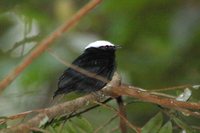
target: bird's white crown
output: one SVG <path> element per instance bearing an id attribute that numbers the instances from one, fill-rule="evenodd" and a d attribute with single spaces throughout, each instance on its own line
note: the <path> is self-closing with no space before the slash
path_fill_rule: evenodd
<path id="1" fill-rule="evenodd" d="M 85 49 L 92 48 L 98 48 L 104 46 L 113 46 L 114 48 L 115 45 L 107 41 L 101 40 L 97 41 L 96 41 L 89 44 L 85 47 Z"/>

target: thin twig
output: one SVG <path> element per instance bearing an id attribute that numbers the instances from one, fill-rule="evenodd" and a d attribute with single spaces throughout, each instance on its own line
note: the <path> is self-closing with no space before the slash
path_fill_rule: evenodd
<path id="1" fill-rule="evenodd" d="M 149 91 L 148 90 L 149 94 L 165 97 L 168 98 L 175 99 L 176 97 L 171 95 L 157 92 Z"/>
<path id="2" fill-rule="evenodd" d="M 193 116 L 197 118 L 200 118 L 200 112 L 191 111 L 187 109 L 179 108 L 175 109 L 183 114 L 183 115 L 188 116 Z"/>
<path id="3" fill-rule="evenodd" d="M 8 54 L 12 52 L 12 51 L 20 46 L 21 46 L 28 42 L 36 42 L 39 38 L 39 36 L 32 36 L 30 37 L 26 37 L 22 40 L 19 41 L 15 43 L 13 47 L 9 50 L 7 52 Z"/>
<path id="4" fill-rule="evenodd" d="M 113 120 L 117 118 L 117 116 L 119 115 L 115 114 L 110 118 L 102 125 L 96 129 L 93 133 L 97 133 L 103 128 L 113 121 Z"/>
<path id="5" fill-rule="evenodd" d="M 116 127 L 112 129 L 110 129 L 112 130 L 107 133 L 112 133 L 120 129 L 119 128 L 118 126 Z"/>
<path id="6" fill-rule="evenodd" d="M 98 101 L 94 101 L 95 103 L 100 104 L 100 105 L 113 111 L 121 118 L 122 118 L 124 122 L 126 122 L 127 125 L 132 129 L 138 133 L 142 132 L 140 131 L 142 130 L 138 127 L 129 122 L 124 116 L 120 114 L 121 113 L 117 111 L 119 110 L 117 110 L 113 107 L 110 106 L 106 104 L 99 103 Z"/>
<path id="7" fill-rule="evenodd" d="M 200 131 L 200 127 L 199 126 L 191 125 L 190 127 L 199 131 Z"/>
<path id="8" fill-rule="evenodd" d="M 30 130 L 43 133 L 51 133 L 46 130 L 38 128 L 33 127 L 31 128 L 30 129 Z"/>
<path id="9" fill-rule="evenodd" d="M 121 115 L 125 118 L 127 119 L 126 111 L 124 103 L 122 96 L 118 97 L 116 99 L 118 105 L 118 109 L 120 114 Z M 123 119 L 123 118 L 120 117 L 120 122 L 119 126 L 121 131 L 121 133 L 127 133 L 127 128 L 126 123 Z"/>
<path id="10" fill-rule="evenodd" d="M 109 81 L 109 80 L 99 75 L 98 75 L 95 73 L 90 72 L 82 68 L 72 64 L 66 61 L 65 61 L 50 49 L 48 49 L 48 52 L 57 60 L 68 67 L 69 67 L 77 71 L 78 72 L 79 72 L 89 77 L 97 79 L 105 83 L 108 83 Z"/>
<path id="11" fill-rule="evenodd" d="M 187 85 L 182 85 L 170 87 L 158 89 L 148 90 L 152 92 L 165 91 L 174 90 L 181 89 L 190 88 L 194 85 L 185 84 Z"/>
<path id="12" fill-rule="evenodd" d="M 72 17 L 69 21 L 66 22 L 54 32 L 47 37 L 42 40 L 29 55 L 27 55 L 25 59 L 12 71 L 0 82 L 0 92 L 4 90 L 21 72 L 29 65 L 33 62 L 34 58 L 35 59 L 45 51 L 52 43 L 62 35 L 63 35 L 63 33 L 67 31 L 71 28 L 77 23 L 79 22 L 82 17 L 83 17 L 88 13 L 102 1 L 103 0 L 93 0 L 87 4 L 82 8 L 74 15 Z"/>
<path id="13" fill-rule="evenodd" d="M 39 109 L 37 110 L 32 110 L 23 112 L 13 115 L 3 118 L 0 118 L 0 122 L 6 122 L 7 120 L 11 120 L 18 119 L 23 117 L 23 118 L 32 113 L 38 113 L 43 111 L 43 109 Z"/>

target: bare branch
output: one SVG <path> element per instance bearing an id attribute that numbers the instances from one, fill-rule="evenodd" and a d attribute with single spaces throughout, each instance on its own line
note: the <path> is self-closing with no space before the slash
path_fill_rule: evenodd
<path id="1" fill-rule="evenodd" d="M 8 55 L 10 53 L 15 49 L 22 45 L 23 45 L 28 42 L 34 42 L 35 41 L 40 37 L 36 36 L 32 36 L 30 37 L 26 37 L 22 40 L 19 41 L 15 43 L 13 47 L 9 50 L 7 51 Z"/>
<path id="2" fill-rule="evenodd" d="M 34 127 L 41 127 L 44 123 L 45 125 L 45 120 L 46 122 L 58 116 L 60 116 L 69 113 L 74 112 L 84 106 L 88 104 L 89 102 L 98 100 L 98 97 L 94 95 L 90 94 L 85 96 L 84 96 L 71 101 L 56 105 L 49 108 L 43 109 L 43 111 L 31 119 L 26 122 L 10 128 L 2 130 L 1 132 L 4 133 L 27 133 L 31 131 Z"/>
<path id="3" fill-rule="evenodd" d="M 180 108 L 196 110 L 199 110 L 200 108 L 200 103 L 188 102 L 183 102 L 175 100 L 176 99 L 162 97 L 155 95 L 154 95 L 143 89 L 137 87 L 126 85 L 121 85 L 123 86 L 113 88 L 112 91 L 116 95 L 124 95 L 140 99 L 144 101 L 153 103 L 170 108 L 175 108 L 173 109 Z"/>
<path id="4" fill-rule="evenodd" d="M 100 106 L 99 104 L 92 106 L 85 109 L 79 112 L 73 114 L 67 115 L 65 115 L 61 117 L 58 119 L 52 121 L 45 124 L 44 127 L 48 127 L 47 126 L 52 124 L 53 123 L 58 123 L 69 119 L 80 115 L 87 112 Z M 106 99 L 105 101 L 101 102 L 103 104 L 108 102 L 113 99 L 111 98 Z"/>
<path id="5" fill-rule="evenodd" d="M 117 96 L 116 100 L 118 104 L 119 114 L 123 116 L 123 117 L 127 119 L 125 106 L 123 101 L 122 96 L 118 97 Z M 121 130 L 121 133 L 127 133 L 127 128 L 126 123 L 123 118 L 120 117 L 120 122 L 119 126 Z"/>
<path id="6" fill-rule="evenodd" d="M 189 113 L 189 114 L 194 116 L 199 114 L 200 104 L 198 103 L 186 102 L 176 101 L 175 99 L 163 97 L 164 96 L 158 96 L 147 91 L 143 89 L 132 86 L 126 85 L 116 86 L 119 84 L 119 80 L 115 74 L 111 82 L 103 89 L 105 93 L 110 95 L 114 97 L 124 95 L 131 97 L 137 98 L 140 100 L 156 104 L 172 109 L 183 112 L 184 113 Z M 45 125 L 45 121 L 49 121 L 54 118 L 58 116 L 60 116 L 68 114 L 78 110 L 84 106 L 88 104 L 88 102 L 98 101 L 99 99 L 100 98 L 95 95 L 90 94 L 76 99 L 74 100 L 59 104 L 39 111 L 41 112 L 29 120 L 23 123 L 10 128 L 4 129 L 0 132 L 7 133 L 17 132 L 24 133 L 29 132 L 32 128 L 36 128 L 41 127 L 44 123 Z M 112 110 L 114 111 L 125 121 L 127 125 L 133 129 L 136 129 L 137 132 L 140 132 L 140 128 L 138 128 L 133 125 L 124 117 L 116 110 Z M 107 105 L 101 104 L 102 106 L 106 106 Z M 195 111 L 197 112 L 192 112 L 189 110 Z"/>

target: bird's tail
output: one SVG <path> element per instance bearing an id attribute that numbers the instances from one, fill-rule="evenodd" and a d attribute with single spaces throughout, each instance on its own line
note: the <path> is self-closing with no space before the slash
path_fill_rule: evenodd
<path id="1" fill-rule="evenodd" d="M 69 90 L 68 88 L 68 90 L 61 88 L 60 88 L 54 92 L 53 99 L 59 95 L 63 94 L 67 94 L 71 92 L 73 90 Z"/>

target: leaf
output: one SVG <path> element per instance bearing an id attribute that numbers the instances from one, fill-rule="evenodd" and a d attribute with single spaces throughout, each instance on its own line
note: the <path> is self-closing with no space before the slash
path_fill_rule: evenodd
<path id="1" fill-rule="evenodd" d="M 93 131 L 93 127 L 92 126 L 88 121 L 88 120 L 82 117 L 76 117 L 78 118 L 74 121 L 73 121 L 76 125 L 76 126 L 80 128 L 80 131 L 84 132 L 85 131 L 87 132 L 85 133 L 92 132 Z"/>
<path id="2" fill-rule="evenodd" d="M 181 128 L 185 130 L 186 130 L 187 133 L 192 133 L 192 131 L 188 125 L 181 120 L 179 119 L 174 117 L 173 119 L 176 124 Z"/>
<path id="3" fill-rule="evenodd" d="M 160 113 L 157 114 L 157 115 L 149 120 L 142 129 L 142 133 L 157 133 L 161 127 L 163 120 L 162 114 Z"/>
<path id="4" fill-rule="evenodd" d="M 40 127 L 41 127 L 46 124 L 49 120 L 48 116 L 46 116 L 40 121 L 39 126 Z"/>
<path id="5" fill-rule="evenodd" d="M 50 131 L 50 133 L 57 133 L 55 127 L 52 127 L 51 125 L 49 126 L 48 127 L 48 131 Z"/>
<path id="6" fill-rule="evenodd" d="M 172 125 L 171 121 L 169 121 L 160 129 L 159 133 L 172 133 L 172 129 L 173 131 L 172 126 Z"/>
<path id="7" fill-rule="evenodd" d="M 188 88 L 187 88 L 183 91 L 185 92 L 183 92 L 175 99 L 178 101 L 188 101 L 188 100 L 191 96 L 192 95 L 192 91 Z"/>
<path id="8" fill-rule="evenodd" d="M 67 133 L 78 133 L 78 131 L 76 127 L 74 126 L 73 125 L 70 121 L 69 121 L 67 125 Z"/>

